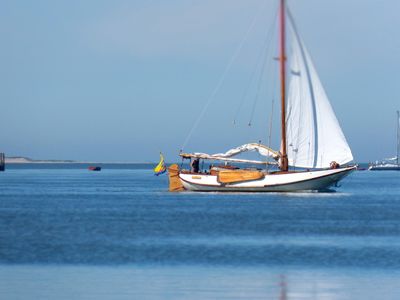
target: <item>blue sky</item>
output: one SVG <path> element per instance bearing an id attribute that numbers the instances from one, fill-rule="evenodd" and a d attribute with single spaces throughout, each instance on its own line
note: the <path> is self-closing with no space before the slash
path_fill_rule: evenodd
<path id="1" fill-rule="evenodd" d="M 218 83 L 228 63 L 254 20 L 255 24 L 240 52 L 236 57 L 219 90 L 184 150 L 190 151 L 217 152 L 257 139 L 267 140 L 269 119 L 271 108 L 271 79 L 261 90 L 255 113 L 252 127 L 246 126 L 254 101 L 250 93 L 244 105 L 240 103 L 275 13 L 276 1 L 269 0 L 135 1 L 32 1 L 4 0 L 0 12 L 0 102 L 1 106 L 0 129 L 0 149 L 10 155 L 21 155 L 36 158 L 117 161 L 155 161 L 161 149 L 169 161 L 174 160 L 196 119 Z M 400 76 L 397 69 L 400 64 L 399 18 L 400 2 L 395 0 L 373 1 L 343 1 L 291 0 L 289 4 L 303 38 L 310 52 L 357 162 L 393 156 L 395 149 L 395 111 L 400 108 L 400 97 L 396 94 L 400 81 Z M 277 149 L 278 132 L 275 124 L 272 139 Z M 238 110 L 238 124 L 233 129 L 232 122 Z M 272 71 L 277 67 L 272 63 L 267 63 Z"/>

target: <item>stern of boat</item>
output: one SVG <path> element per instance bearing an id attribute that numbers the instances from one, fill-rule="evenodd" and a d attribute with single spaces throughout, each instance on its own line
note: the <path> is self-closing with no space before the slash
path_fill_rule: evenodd
<path id="1" fill-rule="evenodd" d="M 176 164 L 174 164 L 168 167 L 169 187 L 169 191 L 172 192 L 177 192 L 185 190 L 179 177 L 180 170 L 178 165 Z"/>

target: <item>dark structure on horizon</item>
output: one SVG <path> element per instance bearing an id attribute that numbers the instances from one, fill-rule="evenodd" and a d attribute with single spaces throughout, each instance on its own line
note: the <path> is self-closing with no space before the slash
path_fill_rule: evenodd
<path id="1" fill-rule="evenodd" d="M 5 171 L 5 155 L 4 153 L 0 153 L 0 171 Z"/>

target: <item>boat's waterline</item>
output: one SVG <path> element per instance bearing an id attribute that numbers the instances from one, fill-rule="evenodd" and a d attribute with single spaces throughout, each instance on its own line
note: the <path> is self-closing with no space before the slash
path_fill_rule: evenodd
<path id="1" fill-rule="evenodd" d="M 205 174 L 192 174 L 180 173 L 179 176 L 183 186 L 186 190 L 193 191 L 206 191 L 229 192 L 288 192 L 311 191 L 319 191 L 326 190 L 333 186 L 357 168 L 353 166 L 337 169 L 299 172 L 276 174 L 268 174 L 262 179 L 236 183 L 228 184 L 223 184 L 218 181 L 218 176 Z"/>

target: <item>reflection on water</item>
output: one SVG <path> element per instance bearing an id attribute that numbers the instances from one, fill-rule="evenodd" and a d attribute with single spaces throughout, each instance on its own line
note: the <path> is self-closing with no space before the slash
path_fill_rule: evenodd
<path id="1" fill-rule="evenodd" d="M 283 300 L 287 300 L 287 285 L 286 276 L 284 275 L 280 275 L 280 290 L 281 288 L 280 298 L 278 299 Z"/>
<path id="2" fill-rule="evenodd" d="M 97 299 L 191 299 L 195 300 L 206 299 L 275 299 L 283 300 L 298 299 L 343 300 L 365 299 L 372 300 L 397 300 L 400 296 L 399 272 L 388 272 L 373 270 L 366 271 L 345 269 L 332 270 L 320 269 L 311 270 L 268 268 L 201 267 L 195 267 L 149 266 L 145 267 L 131 266 L 118 267 L 68 266 L 0 266 L 0 291 L 1 299 Z"/>

